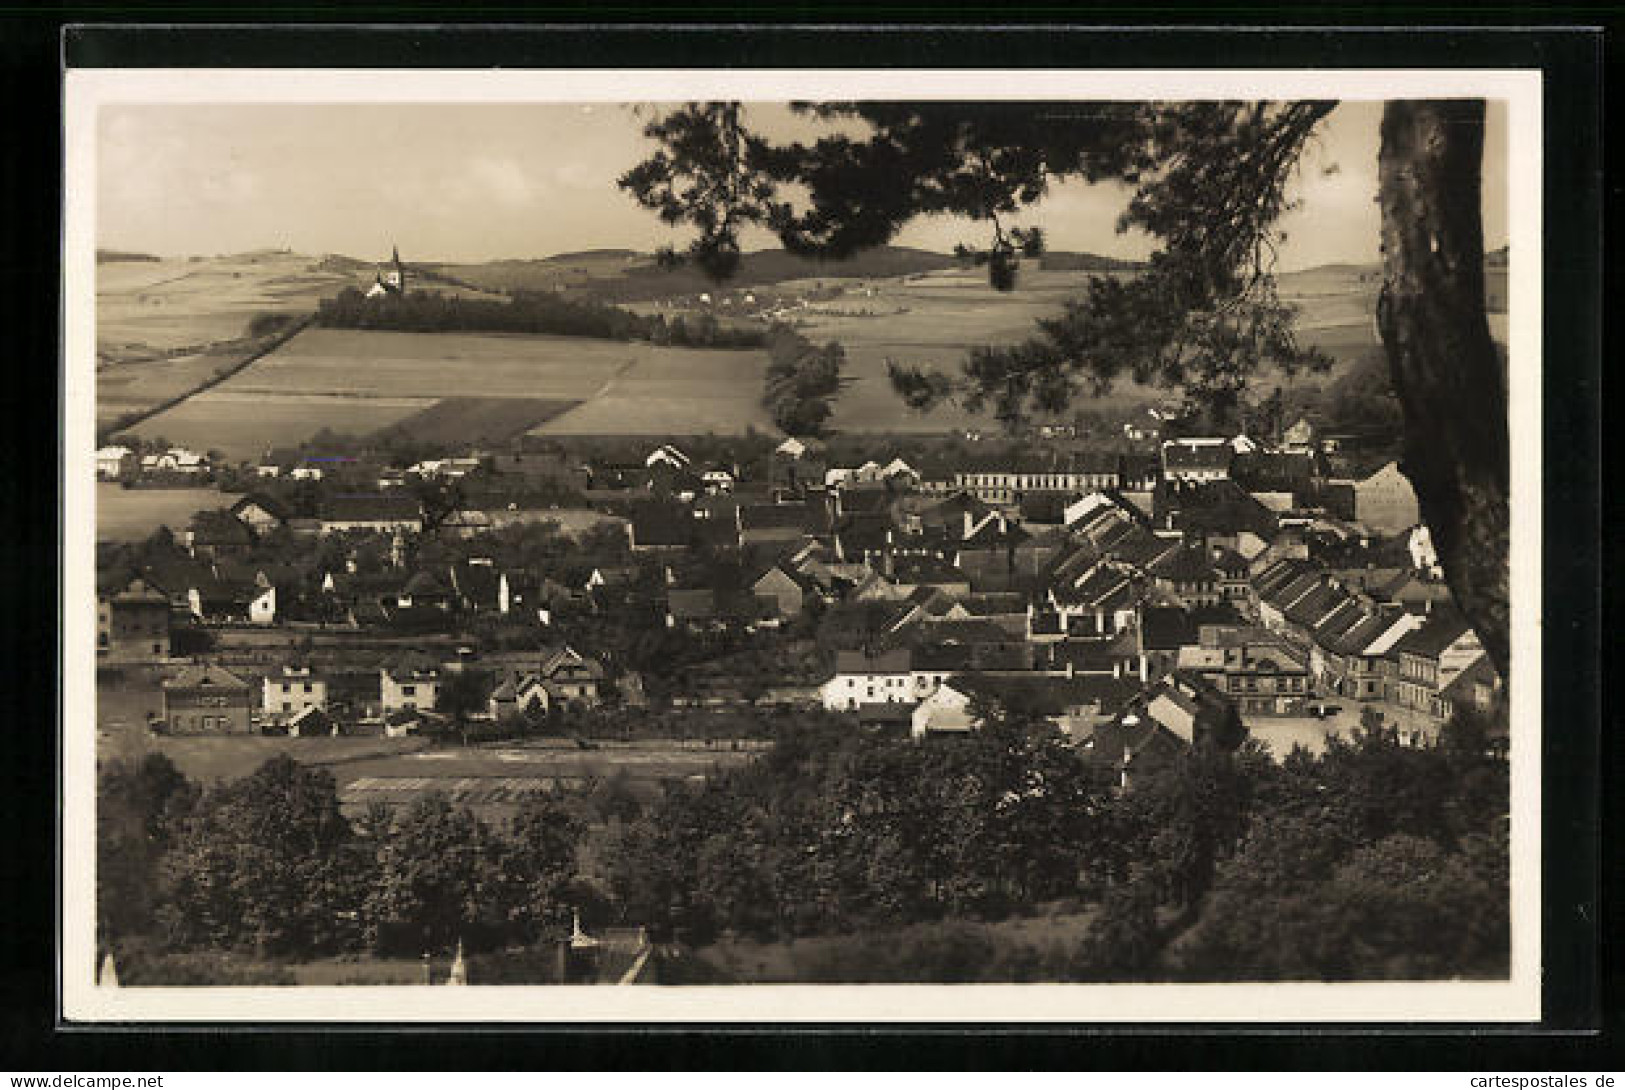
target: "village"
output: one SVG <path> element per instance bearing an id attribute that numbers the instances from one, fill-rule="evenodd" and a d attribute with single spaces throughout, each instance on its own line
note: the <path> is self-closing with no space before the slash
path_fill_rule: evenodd
<path id="1" fill-rule="evenodd" d="M 1121 790 L 1231 717 L 1279 758 L 1364 726 L 1392 728 L 1407 745 L 1430 745 L 1457 709 L 1490 710 L 1501 682 L 1442 580 L 1408 482 L 1391 460 L 1355 477 L 1339 442 L 1303 419 L 1269 437 L 1162 435 L 1171 415 L 1153 411 L 1126 423 L 1110 447 L 1046 428 L 1038 445 L 937 458 L 926 472 L 899 456 L 835 465 L 824 442 L 806 437 L 719 452 L 715 440 L 663 443 L 618 462 L 528 435 L 497 451 L 463 450 L 396 465 L 369 453 L 324 454 L 319 444 L 230 468 L 183 449 L 98 451 L 97 476 L 142 488 L 214 476 L 239 497 L 138 544 L 100 546 L 97 653 L 104 726 L 162 736 L 420 737 L 460 745 L 499 740 L 663 733 L 708 741 L 771 736 L 774 715 L 819 708 L 864 729 L 928 739 L 976 730 L 990 706 L 1020 707 L 1053 720 L 1106 781 Z"/>

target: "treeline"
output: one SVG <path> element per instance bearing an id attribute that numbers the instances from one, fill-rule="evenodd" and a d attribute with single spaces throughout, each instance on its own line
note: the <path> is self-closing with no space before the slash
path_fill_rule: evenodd
<path id="1" fill-rule="evenodd" d="M 572 299 L 550 292 L 520 292 L 507 299 L 481 299 L 424 291 L 370 298 L 353 286 L 319 304 L 316 323 L 329 328 L 387 330 L 426 333 L 461 332 L 570 336 L 621 341 L 639 340 L 663 346 L 729 349 L 759 349 L 768 343 L 769 331 L 766 327 L 723 324 L 711 315 L 685 317 L 645 316 L 605 303 Z"/>
<path id="2" fill-rule="evenodd" d="M 277 756 L 248 777 L 204 790 L 187 779 L 165 758 L 152 754 L 138 765 L 113 765 L 100 776 L 98 803 L 98 916 L 102 946 L 117 954 L 123 982 L 183 982 L 196 958 L 245 958 L 289 961 L 354 953 L 415 957 L 427 950 L 444 953 L 463 940 L 472 952 L 528 943 L 567 932 L 571 907 L 588 899 L 573 889 L 576 850 L 586 824 L 580 810 L 556 795 L 528 798 L 508 823 L 492 826 L 440 794 L 429 794 L 396 812 L 379 805 L 353 823 L 342 814 L 332 774 Z"/>
<path id="3" fill-rule="evenodd" d="M 729 932 L 768 942 L 815 935 L 861 935 L 932 922 L 948 929 L 925 932 L 915 962 L 827 953 L 821 979 L 944 979 L 943 958 L 965 966 L 963 980 L 984 980 L 991 964 L 1014 979 L 1141 980 L 1359 979 L 1502 975 L 1509 958 L 1506 763 L 1484 753 L 1482 727 L 1462 721 L 1436 749 L 1411 749 L 1381 731 L 1331 745 L 1322 757 L 1296 753 L 1279 766 L 1254 748 L 1196 750 L 1123 795 L 1098 785 L 1082 756 L 1051 731 L 1006 722 L 965 738 L 927 744 L 834 734 L 783 739 L 765 759 L 692 790 L 674 791 L 622 834 L 607 855 L 613 895 L 630 917 L 697 945 Z M 1096 906 L 1087 932 L 1057 949 L 1006 948 L 986 931 L 968 932 L 955 923 L 995 920 L 1043 901 Z"/>
<path id="4" fill-rule="evenodd" d="M 153 983 L 258 960 L 298 961 L 325 955 L 417 956 L 422 951 L 532 949 L 564 934 L 573 907 L 590 920 L 648 926 L 654 937 L 700 948 L 728 936 L 770 943 L 822 935 L 804 972 L 818 980 L 1166 980 L 1205 981 L 1493 978 L 1508 972 L 1510 936 L 1506 761 L 1488 754 L 1482 722 L 1456 719 L 1434 749 L 1409 748 L 1379 730 L 1277 763 L 1255 748 L 1197 748 L 1120 794 L 1093 773 L 1088 758 L 1045 722 L 1001 716 L 970 736 L 916 741 L 865 734 L 813 713 L 784 724 L 762 758 L 693 787 L 674 782 L 648 803 L 612 779 L 586 794 L 532 797 L 506 823 L 490 823 L 439 793 L 346 819 L 331 774 L 278 757 L 247 778 L 203 791 L 160 756 L 103 770 L 98 803 L 98 911 L 103 945 L 118 955 L 122 980 Z M 1041 946 L 988 924 L 1040 910 L 1063 913 L 1076 922 Z"/>
<path id="5" fill-rule="evenodd" d="M 770 410 L 775 425 L 788 434 L 795 436 L 822 436 L 827 432 L 829 419 L 833 414 L 833 402 L 841 387 L 841 373 L 845 360 L 844 348 L 832 340 L 819 347 L 790 327 L 781 324 L 773 326 L 767 344 L 770 358 L 765 377 L 762 404 Z"/>

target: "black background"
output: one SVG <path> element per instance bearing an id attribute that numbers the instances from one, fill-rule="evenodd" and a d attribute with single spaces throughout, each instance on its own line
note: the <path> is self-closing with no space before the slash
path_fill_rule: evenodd
<path id="1" fill-rule="evenodd" d="M 553 8 L 549 26 L 400 25 L 458 20 L 506 24 L 514 13 L 482 6 L 355 5 L 339 9 L 262 2 L 253 10 L 282 26 L 203 26 L 244 20 L 238 8 L 85 7 L 31 15 L 0 7 L 0 92 L 7 107 L 0 170 L 5 316 L 0 362 L 8 371 L 7 471 L 0 473 L 0 564 L 9 607 L 0 615 L 7 700 L 0 708 L 0 897 L 0 1071 L 466 1068 L 1086 1068 L 1620 1070 L 1618 841 L 1602 836 L 1601 782 L 1625 783 L 1615 702 L 1601 703 L 1610 660 L 1602 575 L 1601 466 L 1621 445 L 1602 441 L 1603 320 L 1614 317 L 1617 280 L 1603 275 L 1603 201 L 1619 184 L 1602 176 L 1602 93 L 1612 29 L 1378 28 L 1401 13 L 1386 7 L 1313 6 L 1307 15 L 1346 24 L 1335 31 L 1302 26 L 1303 13 L 1232 8 L 1156 12 L 1165 23 L 1250 19 L 1254 29 L 1010 26 L 1031 21 L 1017 11 L 854 9 L 859 17 L 938 26 L 568 27 L 564 21 L 658 15 L 622 8 Z M 1540 68 L 1545 72 L 1545 328 L 1544 1024 L 1524 1027 L 978 1027 L 658 1028 L 619 1027 L 82 1029 L 59 1025 L 56 969 L 57 653 L 60 433 L 58 408 L 62 62 L 85 67 L 1076 67 L 1321 67 Z M 1410 8 L 1405 15 L 1460 27 L 1464 19 L 1537 18 L 1528 8 Z M 733 23 L 740 12 L 689 5 L 684 19 Z M 1144 23 L 1147 12 L 1095 8 L 1094 19 Z M 778 11 L 805 24 L 832 19 L 829 7 Z M 1607 800 L 1609 829 L 1618 817 L 1617 792 Z"/>

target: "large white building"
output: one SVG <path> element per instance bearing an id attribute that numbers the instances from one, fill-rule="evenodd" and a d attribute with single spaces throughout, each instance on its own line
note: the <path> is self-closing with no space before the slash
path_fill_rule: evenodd
<path id="1" fill-rule="evenodd" d="M 279 720 L 287 719 L 307 708 L 325 709 L 328 698 L 326 682 L 308 667 L 285 666 L 279 673 L 264 676 L 262 683 L 262 708 L 267 716 Z"/>

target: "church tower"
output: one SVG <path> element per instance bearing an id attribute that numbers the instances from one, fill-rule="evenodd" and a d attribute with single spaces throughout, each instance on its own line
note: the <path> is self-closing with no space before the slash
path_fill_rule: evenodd
<path id="1" fill-rule="evenodd" d="M 391 265 L 384 271 L 382 282 L 387 290 L 395 294 L 405 294 L 406 288 L 406 279 L 405 270 L 398 253 L 398 245 L 392 248 Z"/>

